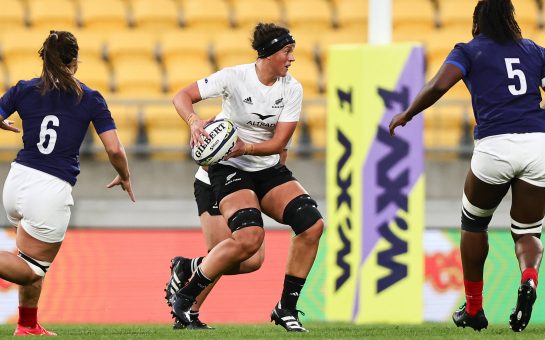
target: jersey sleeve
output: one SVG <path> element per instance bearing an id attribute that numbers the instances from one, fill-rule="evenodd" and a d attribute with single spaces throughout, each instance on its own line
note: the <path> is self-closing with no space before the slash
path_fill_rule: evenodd
<path id="1" fill-rule="evenodd" d="M 301 84 L 297 83 L 293 88 L 282 112 L 279 117 L 278 122 L 295 122 L 299 121 L 302 106 L 303 90 Z"/>
<path id="2" fill-rule="evenodd" d="M 116 128 L 115 123 L 111 114 L 109 110 L 106 102 L 102 95 L 98 91 L 93 91 L 91 100 L 92 106 L 92 120 L 95 131 L 99 134 Z"/>
<path id="3" fill-rule="evenodd" d="M 229 79 L 236 76 L 235 71 L 231 68 L 225 68 L 197 81 L 198 88 L 202 99 L 221 96 L 228 92 L 229 83 Z"/>
<path id="4" fill-rule="evenodd" d="M 465 78 L 470 70 L 471 66 L 471 62 L 464 50 L 466 44 L 459 43 L 455 45 L 454 49 L 450 52 L 445 61 L 445 64 L 451 64 L 457 66 L 462 72 Z"/>
<path id="5" fill-rule="evenodd" d="M 17 85 L 12 87 L 0 98 L 0 114 L 4 119 L 7 118 L 16 111 L 16 103 Z"/>
<path id="6" fill-rule="evenodd" d="M 541 87 L 544 88 L 545 88 L 545 48 L 539 46 L 541 57 L 541 64 L 542 62 L 541 68 L 541 72 L 540 76 L 541 82 Z"/>

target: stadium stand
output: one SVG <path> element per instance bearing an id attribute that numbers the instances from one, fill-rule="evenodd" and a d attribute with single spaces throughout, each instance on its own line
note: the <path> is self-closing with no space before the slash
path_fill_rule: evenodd
<path id="1" fill-rule="evenodd" d="M 107 58 L 112 64 L 114 68 L 118 65 L 129 61 L 134 63 L 135 62 L 141 61 L 145 63 L 151 60 L 156 60 L 157 56 L 157 40 L 151 32 L 129 31 L 119 32 L 110 34 L 107 39 L 106 52 Z"/>
<path id="2" fill-rule="evenodd" d="M 363 32 L 367 33 L 368 19 L 368 11 L 369 7 L 368 0 L 333 0 L 334 8 L 334 14 L 335 12 L 334 20 L 335 26 L 344 31 Z"/>
<path id="3" fill-rule="evenodd" d="M 78 66 L 78 70 L 76 76 L 77 78 L 88 86 L 95 90 L 100 91 L 104 95 L 109 95 L 112 90 L 112 81 L 110 71 L 108 67 L 104 61 L 99 59 L 89 58 L 82 58 L 82 63 Z"/>
<path id="4" fill-rule="evenodd" d="M 207 0 L 206 6 L 203 5 L 201 0 L 184 0 L 182 3 L 183 23 L 186 29 L 195 32 L 199 31 L 209 36 L 213 36 L 214 34 L 231 28 L 232 24 L 230 8 L 225 0 Z"/>
<path id="5" fill-rule="evenodd" d="M 90 86 L 99 90 L 112 100 L 118 100 L 127 105 L 139 108 L 144 116 L 159 109 L 147 110 L 148 101 L 159 97 L 169 105 L 172 97 L 179 89 L 223 67 L 253 61 L 256 53 L 250 48 L 252 27 L 259 21 L 270 21 L 288 25 L 298 43 L 295 52 L 296 61 L 290 71 L 304 86 L 306 101 L 320 104 L 306 105 L 304 111 L 318 111 L 319 105 L 325 106 L 328 49 L 332 44 L 362 43 L 367 42 L 368 0 L 207 0 L 205 7 L 202 0 L 48 0 L 4 0 L 0 18 L 0 50 L 1 61 L 0 86 L 7 86 L 20 79 L 38 76 L 42 71 L 37 51 L 50 29 L 69 29 L 74 32 L 80 45 L 80 66 L 77 76 Z M 423 43 L 426 51 L 429 79 L 441 65 L 455 43 L 471 39 L 471 19 L 475 0 L 393 0 L 394 41 L 415 41 Z M 543 12 L 537 0 L 513 0 L 520 25 L 524 35 L 544 45 Z M 444 97 L 441 112 L 446 112 L 449 105 L 453 113 L 445 113 L 445 121 L 452 120 L 451 125 L 464 122 L 456 117 L 464 114 L 469 97 L 467 89 L 461 82 Z M 314 144 L 324 148 L 326 142 L 320 137 L 320 114 L 310 116 L 305 112 L 299 133 L 302 141 L 310 138 Z M 204 117 L 210 117 L 222 109 L 216 104 L 199 106 Z M 446 132 L 444 145 L 454 146 L 457 137 L 448 137 Z M 440 144 L 430 142 L 438 138 L 427 136 L 426 142 L 429 148 Z M 438 130 L 447 123 L 427 120 L 427 125 L 439 124 Z M 137 103 L 126 98 L 137 98 Z"/>
<path id="6" fill-rule="evenodd" d="M 473 0 L 439 0 L 439 22 L 441 27 L 452 29 L 465 30 L 471 32 L 472 22 L 472 15 L 476 2 Z"/>
<path id="7" fill-rule="evenodd" d="M 164 96 L 164 85 L 162 72 L 158 64 L 153 61 L 143 61 L 145 60 L 133 61 L 126 60 L 116 65 L 113 71 L 114 77 L 114 88 L 116 95 L 131 98 L 155 98 Z"/>
<path id="8" fill-rule="evenodd" d="M 536 30 L 538 30 L 543 23 L 542 13 L 539 9 L 538 4 L 536 0 L 512 0 L 513 4 L 515 8 L 516 19 L 521 29 L 523 36 L 529 36 L 533 35 Z"/>
<path id="9" fill-rule="evenodd" d="M 12 63 L 21 61 L 23 59 L 34 59 L 39 60 L 38 51 L 45 39 L 48 35 L 49 31 L 37 30 L 29 30 L 16 31 L 12 30 L 0 33 L 1 45 L 1 51 L 2 59 L 8 68 L 8 72 Z"/>
<path id="10" fill-rule="evenodd" d="M 5 0 L 1 2 L 2 8 L 0 12 L 0 31 L 5 32 L 8 30 L 16 30 L 25 28 L 26 24 L 26 19 L 25 8 L 23 2 L 19 0 Z"/>
<path id="11" fill-rule="evenodd" d="M 6 73 L 5 68 L 1 63 L 0 66 L 0 91 L 4 92 L 3 91 L 7 88 L 7 71 Z"/>
<path id="12" fill-rule="evenodd" d="M 177 4 L 171 0 L 156 0 L 152 1 L 146 0 L 132 0 L 131 4 L 132 12 L 132 26 L 133 26 L 139 29 L 158 33 L 167 30 L 175 30 L 179 28 L 181 23 L 179 14 L 180 10 Z"/>
<path id="13" fill-rule="evenodd" d="M 467 105 L 463 106 L 457 105 L 440 105 L 446 101 L 443 98 L 437 105 L 430 108 L 424 112 L 424 141 L 425 145 L 433 145 L 435 149 L 444 150 L 458 150 L 463 142 L 464 144 L 464 137 L 469 137 L 466 134 L 471 132 L 474 125 L 474 119 L 472 113 Z"/>
<path id="14" fill-rule="evenodd" d="M 239 64 L 243 64 L 250 63 L 256 60 L 257 56 L 256 52 L 251 47 L 252 35 L 248 30 L 230 30 L 221 33 L 214 36 L 213 41 L 213 54 L 215 63 L 218 69 Z"/>
<path id="15" fill-rule="evenodd" d="M 314 101 L 305 102 L 302 110 L 303 112 L 303 122 L 308 126 L 310 137 L 310 141 L 313 147 L 320 149 L 325 149 L 326 144 L 327 140 L 326 135 L 327 137 L 327 113 L 325 105 L 322 103 Z"/>
<path id="16" fill-rule="evenodd" d="M 312 35 L 316 38 L 332 29 L 333 27 L 333 9 L 331 3 L 325 0 L 299 0 L 297 1 L 284 1 L 285 13 L 285 21 L 290 28 L 299 32 L 306 31 L 308 36 Z"/>
<path id="17" fill-rule="evenodd" d="M 239 29 L 251 32 L 252 28 L 259 22 L 274 22 L 279 23 L 282 19 L 282 12 L 278 1 L 274 0 L 262 0 L 258 1 L 252 0 L 232 0 L 232 13 L 234 25 Z"/>
<path id="18" fill-rule="evenodd" d="M 46 1 L 40 0 L 28 0 L 29 21 L 31 26 L 36 29 L 47 30 L 71 30 L 75 29 L 77 24 L 76 15 L 76 10 L 74 2 L 69 0 L 50 0 Z"/>
<path id="19" fill-rule="evenodd" d="M 151 147 L 153 159 L 188 159 L 189 133 L 189 129 L 186 123 L 178 115 L 172 105 L 152 105 L 146 105 L 144 112 L 144 125 L 149 145 Z"/>
<path id="20" fill-rule="evenodd" d="M 106 33 L 117 32 L 128 29 L 128 9 L 126 3 L 122 0 L 80 0 L 78 3 L 78 21 L 80 26 L 87 31 L 91 31 L 97 33 Z"/>
<path id="21" fill-rule="evenodd" d="M 414 36 L 418 36 L 423 32 L 427 32 L 433 29 L 438 25 L 438 21 L 436 19 L 436 15 L 430 0 L 414 0 L 410 1 L 402 0 L 392 0 L 393 23 L 394 31 L 407 31 L 412 32 Z"/>
<path id="22" fill-rule="evenodd" d="M 196 80 L 203 78 L 214 72 L 212 65 L 207 60 L 197 59 L 190 59 L 186 60 L 182 60 L 165 64 L 166 78 L 166 85 L 169 96 L 171 97 L 180 90 Z"/>

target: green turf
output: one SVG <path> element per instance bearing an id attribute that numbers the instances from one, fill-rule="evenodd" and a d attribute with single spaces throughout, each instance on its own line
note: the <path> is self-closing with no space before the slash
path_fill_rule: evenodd
<path id="1" fill-rule="evenodd" d="M 363 326 L 344 323 L 316 323 L 308 322 L 304 325 L 309 329 L 311 333 L 297 334 L 288 334 L 281 327 L 270 324 L 248 325 L 218 325 L 216 330 L 207 331 L 173 330 L 167 325 L 45 325 L 47 329 L 57 332 L 64 339 L 168 339 L 191 338 L 222 339 L 244 339 L 248 340 L 261 339 L 294 338 L 299 337 L 307 339 L 360 339 L 364 338 L 381 339 L 452 339 L 545 339 L 545 325 L 530 325 L 523 333 L 515 333 L 510 330 L 507 325 L 494 325 L 479 333 L 469 329 L 459 329 L 448 323 L 432 323 L 420 325 L 367 325 Z M 0 340 L 12 335 L 14 325 L 0 325 Z"/>

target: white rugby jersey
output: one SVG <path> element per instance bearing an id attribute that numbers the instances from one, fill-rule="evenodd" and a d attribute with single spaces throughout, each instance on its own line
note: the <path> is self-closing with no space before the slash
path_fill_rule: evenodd
<path id="1" fill-rule="evenodd" d="M 301 110 L 303 90 L 301 84 L 289 74 L 284 77 L 280 77 L 272 86 L 266 86 L 259 81 L 255 68 L 255 62 L 226 68 L 196 82 L 202 99 L 222 96 L 222 110 L 221 115 L 232 121 L 237 128 L 239 138 L 246 143 L 259 143 L 269 140 L 273 137 L 277 122 L 298 122 Z M 220 162 L 246 171 L 258 171 L 274 166 L 279 160 L 279 154 L 266 156 L 245 155 Z"/>

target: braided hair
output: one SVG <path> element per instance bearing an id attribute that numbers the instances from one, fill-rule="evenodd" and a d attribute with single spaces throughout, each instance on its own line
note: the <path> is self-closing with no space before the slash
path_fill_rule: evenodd
<path id="1" fill-rule="evenodd" d="M 480 0 L 476 5 L 473 16 L 473 35 L 475 36 L 481 33 L 499 43 L 504 43 L 518 40 L 522 38 L 521 30 L 515 18 L 515 10 L 511 0 Z"/>
<path id="2" fill-rule="evenodd" d="M 38 52 L 43 61 L 43 65 L 41 77 L 38 87 L 41 91 L 42 95 L 54 89 L 58 89 L 64 92 L 71 92 L 77 95 L 78 99 L 81 99 L 83 92 L 82 88 L 78 80 L 74 77 L 73 73 L 70 69 L 71 64 L 77 61 L 79 47 L 76 39 L 72 33 L 65 31 L 51 31 Z"/>

